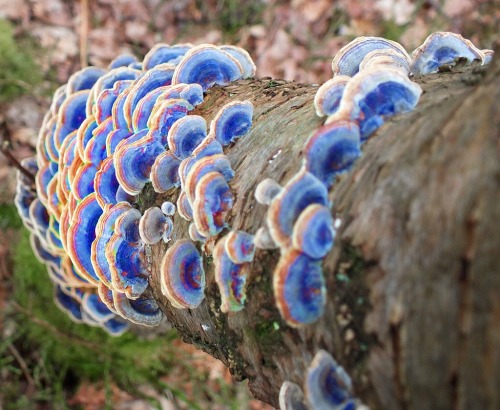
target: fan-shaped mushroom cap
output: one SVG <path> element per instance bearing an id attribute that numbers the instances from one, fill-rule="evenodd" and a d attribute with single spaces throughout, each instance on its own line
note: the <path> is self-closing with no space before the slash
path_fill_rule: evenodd
<path id="1" fill-rule="evenodd" d="M 219 240 L 213 251 L 213 257 L 215 268 L 215 280 L 218 286 L 221 296 L 221 311 L 225 313 L 239 311 L 243 309 L 246 298 L 246 281 L 250 267 L 250 263 L 243 263 L 237 264 L 232 261 L 226 251 L 227 239 L 227 235 Z"/>
<path id="2" fill-rule="evenodd" d="M 326 302 L 326 289 L 320 262 L 319 260 L 313 259 L 302 253 L 293 249 L 291 249 L 282 254 L 273 274 L 273 287 L 276 303 L 282 317 L 290 327 L 300 327 L 314 322 L 322 316 L 324 311 L 324 306 Z"/>
<path id="3" fill-rule="evenodd" d="M 328 116 L 333 114 L 338 110 L 345 86 L 351 77 L 343 75 L 338 75 L 329 80 L 319 87 L 315 95 L 314 102 L 317 116 Z"/>
<path id="4" fill-rule="evenodd" d="M 453 65 L 461 58 L 466 59 L 469 63 L 476 59 L 483 63 L 485 57 L 481 50 L 475 47 L 470 40 L 464 38 L 459 34 L 447 32 L 435 32 L 427 37 L 427 38 L 421 46 L 414 50 L 412 54 L 413 60 L 411 68 L 412 73 L 416 75 L 424 75 L 437 72 L 440 66 L 447 65 Z"/>
<path id="5" fill-rule="evenodd" d="M 360 143 L 361 145 L 361 139 L 358 125 L 352 121 L 344 120 L 338 120 L 329 124 L 321 126 L 307 142 L 304 149 L 304 160 L 306 169 L 323 183 L 327 188 L 331 187 L 336 176 L 348 170 L 361 154 Z"/>
<path id="6" fill-rule="evenodd" d="M 358 37 L 339 50 L 332 62 L 333 75 L 341 75 L 354 76 L 359 70 L 359 66 L 365 56 L 371 51 L 383 49 L 392 49 L 400 53 L 405 58 L 410 62 L 410 57 L 404 48 L 399 43 L 379 37 Z"/>
<path id="7" fill-rule="evenodd" d="M 292 231 L 296 221 L 304 209 L 308 206 L 315 203 L 326 206 L 328 204 L 327 191 L 325 185 L 312 174 L 303 169 L 289 180 L 280 193 L 273 200 L 268 210 L 267 217 L 267 223 L 272 237 L 277 244 L 281 247 L 289 247 L 291 244 Z"/>
<path id="8" fill-rule="evenodd" d="M 187 84 L 196 83 L 201 85 L 204 91 L 216 84 L 221 85 L 225 85 L 232 81 L 239 79 L 243 76 L 243 69 L 240 63 L 236 59 L 226 52 L 219 49 L 215 46 L 207 44 L 202 44 L 190 49 L 185 55 L 176 67 L 172 80 L 172 84 L 187 83 Z"/>
<path id="9" fill-rule="evenodd" d="M 187 240 L 178 240 L 168 249 L 163 258 L 161 266 L 160 277 L 162 293 L 167 297 L 174 307 L 179 308 L 188 308 L 192 309 L 198 307 L 204 298 L 205 278 L 205 274 L 201 256 L 194 244 Z"/>

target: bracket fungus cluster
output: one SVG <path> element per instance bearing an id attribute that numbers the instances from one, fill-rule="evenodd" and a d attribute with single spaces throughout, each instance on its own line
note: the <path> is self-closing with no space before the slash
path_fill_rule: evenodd
<path id="1" fill-rule="evenodd" d="M 160 271 L 161 292 L 175 309 L 197 309 L 205 297 L 204 253 L 198 248 L 213 249 L 215 279 L 221 295 L 221 312 L 240 312 L 245 306 L 247 279 L 256 250 L 278 249 L 280 257 L 273 274 L 273 290 L 278 311 L 289 326 L 298 328 L 314 323 L 323 315 L 328 291 L 321 263 L 334 245 L 336 234 L 333 207 L 329 193 L 338 176 L 347 172 L 362 154 L 362 146 L 389 117 L 412 110 L 418 103 L 422 90 L 410 77 L 435 72 L 443 65 L 452 65 L 460 60 L 489 62 L 492 50 L 478 50 L 466 39 L 451 33 L 434 33 L 410 56 L 399 43 L 375 37 L 361 37 L 344 46 L 332 61 L 333 77 L 319 88 L 313 103 L 319 116 L 327 116 L 326 121 L 304 144 L 302 166 L 285 184 L 267 178 L 259 183 L 254 194 L 257 202 L 268 207 L 264 225 L 253 234 L 232 229 L 227 220 L 236 200 L 229 184 L 235 173 L 223 149 L 248 134 L 252 126 L 253 106 L 249 101 L 231 101 L 223 106 L 208 125 L 206 119 L 192 113 L 208 88 L 255 75 L 256 68 L 248 52 L 233 46 L 159 44 L 152 48 L 141 63 L 134 56 L 122 55 L 111 62 L 108 71 L 89 67 L 74 74 L 65 86 L 58 88 L 38 134 L 36 157 L 26 159 L 21 164 L 35 175 L 35 187 L 27 177 L 19 173 L 15 203 L 24 224 L 31 232 L 31 243 L 37 257 L 46 265 L 57 305 L 74 321 L 99 326 L 116 336 L 124 332 L 132 323 L 155 327 L 164 316 L 148 289 L 150 273 L 146 260 L 146 247 L 159 243 L 168 248 L 163 258 Z M 325 352 L 318 352 L 305 378 L 305 398 L 297 385 L 285 384 L 279 399 L 282 409 L 349 409 L 363 407 L 353 396 L 349 375 Z M 138 211 L 137 197 L 148 182 L 165 200 L 161 207 Z M 185 238 L 176 238 L 172 234 L 177 216 L 191 222 Z"/>
<path id="2" fill-rule="evenodd" d="M 221 148 L 248 132 L 252 122 L 253 107 L 247 102 L 232 103 L 222 111 L 208 134 L 205 119 L 188 113 L 203 101 L 203 92 L 215 84 L 224 85 L 233 80 L 255 75 L 255 66 L 247 52 L 233 46 L 194 45 L 189 44 L 175 45 L 160 44 L 152 48 L 141 64 L 134 56 L 122 55 L 112 61 L 108 70 L 92 67 L 83 69 L 72 75 L 67 84 L 57 90 L 39 132 L 36 157 L 23 160 L 23 166 L 35 175 L 35 187 L 25 176 L 19 175 L 15 203 L 25 225 L 32 232 L 31 242 L 37 257 L 45 264 L 55 288 L 54 300 L 73 320 L 101 327 L 114 335 L 120 335 L 133 323 L 149 326 L 158 325 L 164 316 L 148 290 L 150 272 L 145 261 L 145 247 L 161 240 L 169 242 L 176 210 L 183 215 L 192 214 L 196 229 L 205 239 L 218 233 L 225 226 L 224 215 L 231 208 L 233 199 L 227 182 L 234 174 Z M 181 246 L 178 240 L 168 251 L 178 276 L 171 281 L 176 286 L 187 279 L 193 289 L 195 282 L 199 289 L 198 298 L 203 299 L 204 279 L 202 266 L 194 275 L 193 267 L 202 260 L 193 244 Z M 168 201 L 161 208 L 150 208 L 142 215 L 135 200 L 147 182 L 151 182 L 158 193 L 181 186 L 181 181 L 185 181 L 185 212 Z M 185 175 L 178 172 L 182 161 L 190 162 L 184 167 Z"/>

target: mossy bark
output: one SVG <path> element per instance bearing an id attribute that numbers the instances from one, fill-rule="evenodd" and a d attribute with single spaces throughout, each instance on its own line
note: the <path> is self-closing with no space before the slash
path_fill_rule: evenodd
<path id="1" fill-rule="evenodd" d="M 248 280 L 246 308 L 239 313 L 220 313 L 220 296 L 214 280 L 211 253 L 215 240 L 203 246 L 207 279 L 206 298 L 197 310 L 178 310 L 159 291 L 159 265 L 168 245 L 160 244 L 150 248 L 151 290 L 168 319 L 186 340 L 224 362 L 238 381 L 248 377 L 254 396 L 277 407 L 279 388 L 285 379 L 302 385 L 305 369 L 318 349 L 328 349 L 353 378 L 356 394 L 373 409 L 411 409 L 500 408 L 500 275 L 497 256 L 500 248 L 500 66 L 465 68 L 417 79 L 424 91 L 416 110 L 389 120 L 363 147 L 363 154 L 349 173 L 339 178 L 330 193 L 335 217 L 341 221 L 335 246 L 323 263 L 329 294 L 324 316 L 316 323 L 299 330 L 286 326 L 273 303 L 272 276 L 280 251 L 257 251 Z M 210 121 L 221 106 L 229 101 L 247 99 L 256 106 L 252 131 L 225 151 L 237 176 L 230 182 L 236 201 L 228 222 L 231 227 L 253 233 L 263 224 L 267 208 L 254 200 L 253 193 L 258 182 L 268 176 L 283 184 L 301 168 L 303 143 L 324 121 L 315 115 L 312 100 L 318 87 L 268 79 L 240 81 L 223 88 L 212 88 L 196 112 Z M 140 196 L 142 208 L 177 198 L 178 190 L 157 196 L 149 185 Z M 188 223 L 176 214 L 173 239 L 187 238 Z"/>

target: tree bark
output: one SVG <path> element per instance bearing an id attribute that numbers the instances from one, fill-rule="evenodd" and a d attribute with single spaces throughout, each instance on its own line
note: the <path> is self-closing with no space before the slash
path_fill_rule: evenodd
<path id="1" fill-rule="evenodd" d="M 257 250 L 248 279 L 246 307 L 241 312 L 226 314 L 220 312 L 220 296 L 214 280 L 211 256 L 214 240 L 203 246 L 207 283 L 205 301 L 195 310 L 176 310 L 160 292 L 159 265 L 168 245 L 161 243 L 150 248 L 151 291 L 169 320 L 185 340 L 223 361 L 237 381 L 247 378 L 254 396 L 278 408 L 278 390 L 285 379 L 302 385 L 305 370 L 318 349 L 327 349 L 352 377 L 356 395 L 373 409 L 500 409 L 500 275 L 497 253 L 500 249 L 500 106 L 500 63 L 489 67 L 463 68 L 418 79 L 424 91 L 416 110 L 387 121 L 363 147 L 363 154 L 351 171 L 337 180 L 330 192 L 334 216 L 341 221 L 334 248 L 322 264 L 328 287 L 328 300 L 324 315 L 318 322 L 299 330 L 288 327 L 282 320 L 273 301 L 272 277 L 280 252 Z M 230 182 L 236 201 L 228 221 L 231 228 L 254 233 L 264 223 L 267 207 L 257 203 L 252 195 L 258 183 L 268 176 L 283 184 L 300 169 L 304 142 L 324 122 L 314 114 L 313 100 L 317 86 L 265 79 L 240 81 L 225 87 L 211 89 L 196 113 L 210 121 L 221 106 L 231 100 L 249 99 L 255 106 L 254 123 L 249 134 L 225 151 L 237 176 Z M 178 189 L 159 196 L 148 186 L 139 197 L 142 209 L 167 200 L 176 201 Z M 187 238 L 188 223 L 176 215 L 173 239 Z"/>

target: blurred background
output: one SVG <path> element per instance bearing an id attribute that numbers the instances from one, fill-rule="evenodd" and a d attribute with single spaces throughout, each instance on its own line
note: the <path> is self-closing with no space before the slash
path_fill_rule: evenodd
<path id="1" fill-rule="evenodd" d="M 322 83 L 331 77 L 331 60 L 340 48 L 357 36 L 380 36 L 400 42 L 410 53 L 434 31 L 452 31 L 462 34 L 480 48 L 491 48 L 498 35 L 500 24 L 500 3 L 494 0 L 293 0 L 289 1 L 183 0 L 0 0 L 0 150 L 0 157 L 0 409 L 98 409 L 105 408 L 128 409 L 270 409 L 265 405 L 251 398 L 245 383 L 236 383 L 221 363 L 181 342 L 173 330 L 165 330 L 161 337 L 127 335 L 114 339 L 109 338 L 100 330 L 74 324 L 52 304 L 52 289 L 43 266 L 35 260 L 30 250 L 27 236 L 12 204 L 16 176 L 8 156 L 20 159 L 33 155 L 37 132 L 53 91 L 67 80 L 71 73 L 88 64 L 104 67 L 118 54 L 128 52 L 140 58 L 156 43 L 206 43 L 239 45 L 249 52 L 257 65 L 257 75 L 308 83 Z"/>

